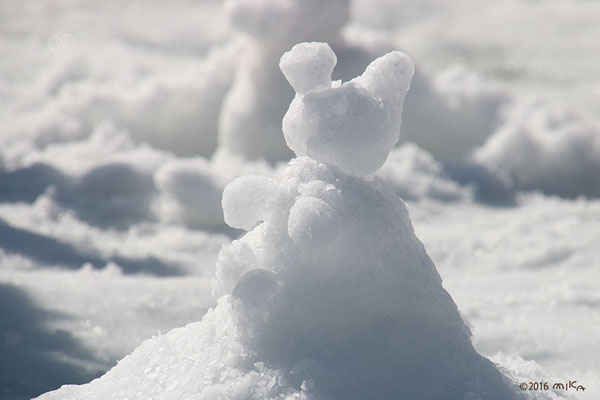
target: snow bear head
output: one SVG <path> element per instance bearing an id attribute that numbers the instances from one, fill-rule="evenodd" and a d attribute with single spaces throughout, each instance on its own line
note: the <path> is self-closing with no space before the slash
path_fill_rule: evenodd
<path id="1" fill-rule="evenodd" d="M 405 53 L 394 51 L 373 61 L 361 76 L 344 83 L 331 81 L 331 73 L 336 63 L 336 57 L 329 45 L 322 43 L 299 43 L 281 57 L 280 68 L 296 92 L 296 96 L 283 119 L 283 131 L 287 144 L 298 156 L 305 155 L 314 159 L 337 167 L 347 173 L 357 176 L 366 176 L 372 174 L 383 165 L 389 153 L 399 140 L 402 106 L 414 72 L 413 62 Z"/>

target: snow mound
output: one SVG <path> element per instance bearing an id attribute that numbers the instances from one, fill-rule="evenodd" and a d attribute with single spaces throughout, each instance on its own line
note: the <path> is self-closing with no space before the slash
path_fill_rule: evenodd
<path id="1" fill-rule="evenodd" d="M 207 160 L 199 157 L 192 159 L 177 159 L 162 166 L 155 174 L 154 181 L 160 194 L 158 205 L 158 213 L 166 221 L 182 223 L 191 227 L 212 228 L 222 227 L 224 223 L 220 204 L 223 186 Z"/>
<path id="2" fill-rule="evenodd" d="M 489 398 L 516 398 L 492 364 L 478 355 L 471 346 L 468 329 L 462 321 L 454 303 L 442 286 L 440 277 L 414 233 L 404 203 L 380 180 L 364 180 L 350 176 L 333 167 L 306 157 L 299 157 L 291 162 L 279 181 L 255 177 L 240 178 L 225 190 L 223 202 L 225 218 L 240 227 L 253 227 L 244 237 L 222 250 L 217 266 L 216 294 L 232 296 L 238 306 L 243 342 L 261 362 L 289 372 L 287 381 L 299 388 L 303 382 L 311 381 L 317 395 L 326 398 L 464 398 L 469 394 Z M 436 388 L 425 384 L 432 376 L 436 377 Z"/>
<path id="3" fill-rule="evenodd" d="M 244 236 L 221 249 L 213 289 L 220 297 L 217 307 L 207 313 L 202 321 L 149 340 L 101 378 L 81 387 L 67 386 L 39 398 L 44 400 L 125 398 L 136 399 L 386 399 L 409 398 L 444 399 L 517 399 L 523 396 L 495 367 L 472 348 L 469 331 L 449 294 L 444 290 L 439 274 L 413 230 L 405 203 L 378 178 L 357 178 L 335 166 L 347 166 L 353 155 L 347 150 L 351 142 L 332 142 L 329 149 L 342 148 L 331 165 L 303 155 L 290 162 L 277 179 L 256 176 L 240 177 L 225 189 L 222 202 L 225 222 L 248 231 Z M 375 62 L 360 79 L 345 88 L 351 96 L 362 96 L 372 102 L 377 92 L 380 106 L 371 112 L 388 117 L 387 123 L 367 127 L 362 133 L 373 141 L 385 140 L 400 119 L 396 112 L 407 88 L 413 66 L 402 53 L 393 53 Z M 323 104 L 323 115 L 334 115 L 337 102 Z M 296 131 L 298 140 L 312 132 Z M 361 114 L 371 123 L 374 117 L 361 110 Z M 353 115 L 342 113 L 336 117 L 340 121 Z M 359 172 L 370 172 L 375 162 Z M 395 144 L 389 140 L 386 152 Z"/>
<path id="4" fill-rule="evenodd" d="M 420 71 L 415 74 L 405 105 L 402 141 L 415 143 L 430 153 L 445 165 L 455 166 L 464 164 L 473 150 L 484 143 L 503 121 L 505 108 L 509 106 L 512 100 L 508 93 L 459 67 L 450 67 L 436 74 L 427 75 Z"/>
<path id="5" fill-rule="evenodd" d="M 555 106 L 539 101 L 526 101 L 516 107 L 507 121 L 488 141 L 475 152 L 474 159 L 494 174 L 508 178 L 517 190 L 540 190 L 546 193 L 569 197 L 585 196 L 600 197 L 600 127 L 578 114 L 559 106 Z"/>
<path id="6" fill-rule="evenodd" d="M 0 174 L 1 199 L 30 202 L 47 193 L 56 203 L 66 210 L 70 210 L 81 220 L 100 227 L 113 227 L 124 228 L 141 221 L 153 219 L 151 207 L 156 191 L 152 178 L 155 171 L 173 156 L 147 146 L 137 146 L 126 131 L 118 130 L 111 124 L 101 124 L 85 139 L 47 144 L 42 150 L 29 152 L 17 166 L 13 166 L 6 172 Z"/>
<path id="7" fill-rule="evenodd" d="M 377 173 L 401 198 L 407 201 L 416 201 L 424 199 L 434 199 L 444 201 L 457 201 L 469 199 L 471 195 L 470 191 L 464 188 L 445 174 L 443 165 L 430 154 L 412 143 L 406 143 L 391 150 L 387 161 Z"/>
<path id="8" fill-rule="evenodd" d="M 217 124 L 222 100 L 230 88 L 233 77 L 233 60 L 237 53 L 237 43 L 231 42 L 221 47 L 215 46 L 204 59 L 189 67 L 178 69 L 163 68 L 164 72 L 152 74 L 140 74 L 135 80 L 117 76 L 108 81 L 73 62 L 63 67 L 66 71 L 51 79 L 45 79 L 30 88 L 40 99 L 17 113 L 7 121 L 0 137 L 0 142 L 6 157 L 11 164 L 16 164 L 33 152 L 42 151 L 50 144 L 85 139 L 102 123 L 111 122 L 118 127 L 126 129 L 138 144 L 147 143 L 157 148 L 185 156 L 197 155 L 210 156 L 217 146 Z"/>
<path id="9" fill-rule="evenodd" d="M 518 397 L 492 364 L 474 352 L 469 339 L 469 332 L 449 295 L 443 288 L 437 271 L 413 232 L 404 203 L 379 180 L 367 181 L 349 176 L 332 167 L 302 156 L 291 163 L 279 181 L 251 177 L 241 178 L 225 191 L 224 202 L 225 219 L 237 214 L 236 225 L 259 225 L 221 251 L 215 287 L 223 294 L 218 303 L 200 322 L 147 341 L 102 378 L 82 386 L 66 386 L 39 399 L 91 399 L 116 398 L 208 399 L 343 398 L 347 399 L 392 398 L 460 399 L 467 398 L 505 399 Z M 274 200 L 257 212 L 254 206 L 266 198 Z M 246 208 L 240 203 L 239 194 L 245 194 Z"/>
<path id="10" fill-rule="evenodd" d="M 306 155 L 316 160 L 332 164 L 348 173 L 360 176 L 372 174 L 383 165 L 390 151 L 399 140 L 402 105 L 414 71 L 413 63 L 404 53 L 396 51 L 374 61 L 368 66 L 363 75 L 343 84 L 331 87 L 330 77 L 336 57 L 327 44 L 303 43 L 295 46 L 281 58 L 280 68 L 293 86 L 299 90 L 283 120 L 283 131 L 288 146 L 298 155 Z"/>

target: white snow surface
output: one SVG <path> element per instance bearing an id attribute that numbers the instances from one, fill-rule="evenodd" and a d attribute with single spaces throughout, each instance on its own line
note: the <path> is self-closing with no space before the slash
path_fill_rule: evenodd
<path id="1" fill-rule="evenodd" d="M 598 114 L 600 110 L 597 56 L 599 3 L 579 0 L 481 2 L 428 0 L 319 1 L 271 0 L 205 1 L 26 0 L 0 2 L 0 268 L 0 397 L 12 400 L 28 399 L 67 383 L 84 383 L 104 373 L 145 339 L 177 327 L 200 320 L 206 309 L 215 305 L 210 289 L 220 248 L 241 234 L 225 225 L 219 201 L 225 185 L 244 174 L 262 175 L 267 186 L 280 180 L 281 163 L 291 157 L 280 123 L 295 92 L 278 68 L 280 56 L 300 41 L 328 41 L 338 57 L 331 79 L 346 82 L 360 75 L 376 57 L 400 48 L 415 60 L 416 71 L 404 104 L 401 140 L 377 174 L 406 201 L 416 230 L 470 328 L 477 351 L 502 367 L 514 380 L 563 382 L 573 378 L 588 388 L 574 397 L 598 399 L 600 365 L 594 351 L 598 346 L 598 214 Z M 303 246 L 317 246 L 335 233 L 338 216 L 320 194 L 335 192 L 316 184 L 308 186 L 290 211 L 286 232 Z M 241 253 L 219 261 L 240 265 L 228 271 L 214 290 L 230 293 L 252 252 L 240 248 Z M 276 199 L 256 197 L 256 215 L 229 215 L 250 230 Z M 310 225 L 320 226 L 320 236 L 305 234 Z M 305 210 L 318 210 L 318 218 L 303 218 Z M 224 126 L 232 126 L 230 140 L 224 136 Z M 539 394 L 566 396 L 566 391 Z"/>

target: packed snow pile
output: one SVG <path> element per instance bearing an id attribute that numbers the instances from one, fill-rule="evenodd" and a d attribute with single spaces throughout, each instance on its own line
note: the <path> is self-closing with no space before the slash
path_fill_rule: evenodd
<path id="1" fill-rule="evenodd" d="M 549 105 L 543 101 L 523 101 L 514 109 L 504 125 L 481 147 L 474 152 L 474 159 L 494 174 L 508 178 L 511 184 L 518 190 L 540 190 L 545 193 L 568 197 L 586 196 L 591 197 L 600 197 L 600 125 L 580 114 L 556 105 Z"/>
<path id="2" fill-rule="evenodd" d="M 216 46 L 203 58 L 189 66 L 167 65 L 154 75 L 136 73 L 134 77 L 117 75 L 108 80 L 105 75 L 108 71 L 96 72 L 89 60 L 81 61 L 78 56 L 69 57 L 45 71 L 43 76 L 30 89 L 36 99 L 26 99 L 7 121 L 2 137 L 3 150 L 9 155 L 9 162 L 16 163 L 28 154 L 44 148 L 49 144 L 84 139 L 99 125 L 108 121 L 126 130 L 137 143 L 148 143 L 157 148 L 185 156 L 196 155 L 210 156 L 216 148 L 217 124 L 223 98 L 231 86 L 233 57 L 237 52 L 237 43 L 233 41 L 221 47 Z M 125 56 L 113 50 L 109 54 L 103 53 L 104 58 L 119 60 Z M 105 69 L 111 68 L 98 62 Z M 145 66 L 138 66 L 142 72 Z"/>
<path id="3" fill-rule="evenodd" d="M 180 159 L 167 163 L 160 168 L 155 175 L 155 181 L 160 193 L 157 209 L 159 214 L 165 221 L 182 223 L 192 227 L 200 227 L 207 229 L 223 226 L 223 219 L 220 204 L 223 186 L 209 162 L 203 158 L 196 158 L 192 159 Z"/>
<path id="4" fill-rule="evenodd" d="M 439 399 L 520 399 L 517 387 L 472 348 L 469 331 L 420 241 L 416 238 L 404 202 L 379 179 L 369 177 L 380 166 L 398 138 L 401 105 L 412 75 L 412 62 L 405 54 L 395 51 L 373 62 L 359 79 L 333 87 L 325 78 L 331 71 L 334 55 L 325 44 L 300 44 L 282 57 L 282 69 L 294 87 L 301 89 L 285 117 L 297 123 L 284 125 L 284 133 L 300 156 L 290 162 L 277 180 L 256 175 L 239 178 L 226 187 L 222 201 L 225 221 L 233 227 L 248 230 L 245 236 L 220 250 L 213 290 L 220 296 L 217 306 L 206 314 L 202 321 L 147 341 L 104 376 L 84 386 L 68 386 L 40 397 L 45 400 L 126 398 L 133 399 L 321 399 L 414 398 Z M 364 153 L 353 168 L 350 162 L 359 144 Z M 361 119 L 360 130 L 346 122 Z"/>
<path id="5" fill-rule="evenodd" d="M 156 191 L 153 181 L 153 175 L 157 168 L 171 158 L 171 154 L 157 150 L 148 146 L 136 146 L 126 132 L 116 128 L 111 124 L 101 124 L 86 138 L 65 142 L 52 143 L 39 150 L 30 150 L 22 161 L 26 166 L 4 172 L 0 170 L 0 200 L 8 200 L 22 202 L 32 202 L 42 195 L 47 195 L 58 205 L 76 215 L 80 219 L 94 226 L 125 228 L 140 221 L 153 219 L 152 205 Z"/>
<path id="6" fill-rule="evenodd" d="M 444 164 L 452 167 L 464 164 L 471 152 L 486 141 L 503 122 L 506 109 L 511 105 L 512 100 L 508 93 L 494 85 L 483 80 L 459 67 L 449 67 L 436 74 L 426 74 L 422 72 L 415 76 L 405 107 L 402 141 L 414 143 L 431 154 Z"/>
<path id="7" fill-rule="evenodd" d="M 412 143 L 406 143 L 393 149 L 390 153 L 385 163 L 377 173 L 398 195 L 406 201 L 416 201 L 428 199 L 450 202 L 465 200 L 472 198 L 472 191 L 460 185 L 445 173 L 444 166 L 429 153 Z"/>

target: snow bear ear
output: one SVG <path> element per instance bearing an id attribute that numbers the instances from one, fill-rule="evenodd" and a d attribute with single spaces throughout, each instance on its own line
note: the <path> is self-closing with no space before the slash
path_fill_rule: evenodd
<path id="1" fill-rule="evenodd" d="M 225 222 L 231 227 L 243 229 L 248 231 L 254 228 L 259 222 L 264 221 L 270 216 L 274 208 L 274 204 L 280 197 L 280 191 L 275 180 L 261 176 L 251 176 L 253 175 L 239 178 L 230 183 L 225 189 L 223 193 L 222 204 Z"/>
<path id="2" fill-rule="evenodd" d="M 371 62 L 362 75 L 352 80 L 383 100 L 393 108 L 402 109 L 404 98 L 410 86 L 410 83 L 414 74 L 414 64 L 408 55 L 400 51 L 393 51 Z"/>
<path id="3" fill-rule="evenodd" d="M 317 91 L 326 89 L 331 87 L 331 75 L 337 62 L 336 56 L 328 44 L 312 42 L 313 43 L 301 43 L 296 45 L 281 57 L 279 66 L 285 76 L 298 95 L 303 95 L 311 91 Z"/>

